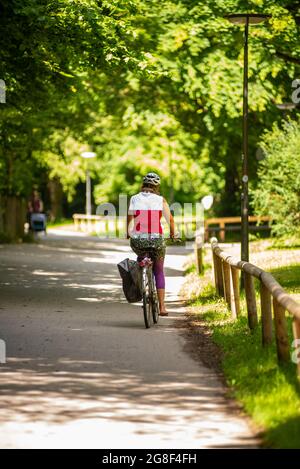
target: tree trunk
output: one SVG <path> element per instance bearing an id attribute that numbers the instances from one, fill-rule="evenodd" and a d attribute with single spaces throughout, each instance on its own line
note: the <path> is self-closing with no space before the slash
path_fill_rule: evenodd
<path id="1" fill-rule="evenodd" d="M 51 221 L 54 221 L 62 218 L 63 214 L 62 201 L 63 203 L 63 192 L 61 184 L 58 178 L 54 178 L 56 179 L 51 180 L 48 182 L 48 186 L 50 198 L 50 202 L 51 206 L 50 211 L 50 217 Z"/>
<path id="2" fill-rule="evenodd" d="M 7 239 L 15 240 L 23 237 L 24 233 L 24 224 L 26 220 L 26 203 L 25 199 L 15 196 L 5 196 L 1 195 L 0 198 L 0 231 Z"/>
<path id="3" fill-rule="evenodd" d="M 4 227 L 4 221 L 5 207 L 4 198 L 0 193 L 0 233 L 4 233 L 5 228 Z"/>

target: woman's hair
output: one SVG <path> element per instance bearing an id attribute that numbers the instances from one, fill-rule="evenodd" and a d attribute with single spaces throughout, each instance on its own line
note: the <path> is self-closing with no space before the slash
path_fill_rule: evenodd
<path id="1" fill-rule="evenodd" d="M 150 189 L 152 193 L 159 194 L 160 192 L 160 186 L 158 185 L 155 186 L 155 185 L 148 183 L 143 183 L 142 186 L 141 191 L 143 191 L 143 189 L 148 189 L 148 190 Z"/>

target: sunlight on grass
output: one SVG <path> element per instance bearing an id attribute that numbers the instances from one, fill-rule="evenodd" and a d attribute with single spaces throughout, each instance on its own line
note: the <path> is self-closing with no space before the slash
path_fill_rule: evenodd
<path id="1" fill-rule="evenodd" d="M 269 249 L 293 249 L 300 248 L 300 237 L 295 235 L 293 236 L 289 236 L 273 238 L 270 247 L 269 245 Z"/>
<path id="2" fill-rule="evenodd" d="M 300 292 L 300 264 L 296 264 L 294 265 L 284 266 L 276 269 L 272 269 L 270 272 L 279 283 L 291 293 Z"/>
<path id="3" fill-rule="evenodd" d="M 48 221 L 47 224 L 48 228 L 53 228 L 62 227 L 66 226 L 67 227 L 74 224 L 74 223 L 73 219 L 67 219 L 63 218 L 55 221 Z"/>

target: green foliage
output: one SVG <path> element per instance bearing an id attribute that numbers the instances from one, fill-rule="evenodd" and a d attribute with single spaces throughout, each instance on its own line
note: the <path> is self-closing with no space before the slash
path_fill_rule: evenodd
<path id="1" fill-rule="evenodd" d="M 81 152 L 85 150 L 84 146 L 72 137 L 70 136 L 66 136 L 67 133 L 57 132 L 52 134 L 52 135 L 48 142 L 48 149 L 43 151 L 38 151 L 34 153 L 34 156 L 43 166 L 47 172 L 50 179 L 59 179 L 65 193 L 68 197 L 71 201 L 75 193 L 76 185 L 80 182 L 85 180 L 86 163 L 81 156 Z"/>
<path id="2" fill-rule="evenodd" d="M 0 5 L 1 49 L 0 77 L 7 83 L 7 105 L 1 105 L 0 192 L 27 196 L 33 184 L 42 179 L 59 178 L 69 198 L 74 196 L 77 183 L 84 178 L 84 165 L 78 161 L 81 148 L 87 146 L 96 151 L 98 157 L 92 166 L 96 199 L 116 201 L 120 192 L 132 193 L 138 189 L 142 172 L 154 168 L 164 177 L 163 190 L 166 196 L 180 201 L 195 200 L 209 192 L 215 195 L 215 212 L 228 215 L 238 212 L 241 165 L 241 132 L 243 41 L 242 28 L 232 25 L 222 17 L 228 13 L 248 10 L 272 14 L 272 18 L 261 26 L 250 28 L 249 59 L 250 153 L 254 156 L 260 134 L 280 117 L 273 101 L 287 101 L 291 93 L 291 82 L 299 73 L 299 4 L 286 0 L 274 1 L 192 0 L 160 0 L 144 1 L 52 0 L 3 0 Z M 250 178 L 256 179 L 257 160 L 250 157 Z"/>
<path id="3" fill-rule="evenodd" d="M 110 141 L 105 145 L 104 154 L 98 165 L 98 171 L 100 175 L 100 183 L 94 188 L 97 203 L 107 200 L 117 202 L 119 193 L 133 194 L 141 188 L 142 177 L 148 170 L 154 170 L 162 176 L 162 192 L 169 200 L 174 192 L 176 195 L 176 199 L 185 202 L 199 200 L 200 196 L 208 192 L 213 184 L 216 188 L 223 183 L 209 165 L 204 164 L 205 154 L 203 158 L 203 166 L 195 159 L 191 158 L 191 153 L 196 153 L 196 147 L 198 143 L 198 136 L 192 136 L 181 127 L 179 122 L 174 120 L 169 114 L 147 111 L 137 113 L 133 107 L 128 109 L 124 117 L 123 128 L 109 129 Z"/>
<path id="4" fill-rule="evenodd" d="M 278 235 L 294 235 L 300 233 L 300 152 L 299 148 L 300 130 L 300 122 L 289 120 L 283 124 L 282 130 L 278 125 L 273 126 L 273 130 L 265 133 L 261 142 L 261 147 L 265 154 L 265 159 L 261 162 L 258 173 L 259 179 L 259 183 L 254 191 L 254 204 L 255 210 L 258 215 L 270 215 L 274 221 L 273 232 Z"/>
<path id="5" fill-rule="evenodd" d="M 167 180 L 174 180 L 173 189 L 177 200 L 194 200 L 209 192 L 215 195 L 215 212 L 226 214 L 239 212 L 239 192 L 241 167 L 241 138 L 243 39 L 240 27 L 233 27 L 223 19 L 223 15 L 236 9 L 236 5 L 231 1 L 205 2 L 182 1 L 180 4 L 168 1 L 151 3 L 151 14 L 146 8 L 146 16 L 138 32 L 145 39 L 150 33 L 153 40 L 138 44 L 149 47 L 147 67 L 151 66 L 151 72 L 140 77 L 131 72 L 123 75 L 127 85 L 119 94 L 122 111 L 119 116 L 114 106 L 114 115 L 105 124 L 107 136 L 102 136 L 104 172 L 105 176 L 96 189 L 96 198 L 114 200 L 118 190 L 131 192 L 137 189 L 141 173 L 151 167 L 159 171 L 166 180 L 163 190 L 167 198 L 171 191 Z M 297 43 L 298 25 L 292 16 L 297 12 L 282 5 L 274 7 L 273 2 L 254 2 L 253 8 L 273 14 L 272 19 L 263 26 L 251 27 L 250 44 L 250 77 L 249 90 L 251 155 L 255 152 L 259 135 L 270 122 L 280 118 L 273 101 L 287 100 L 291 92 L 291 78 L 295 76 L 296 64 L 280 57 L 276 53 L 289 51 L 289 41 L 293 44 L 294 50 L 300 50 Z M 175 145 L 178 163 L 174 165 L 174 174 L 170 175 L 169 148 Z M 255 158 L 250 158 L 250 177 L 255 180 L 257 162 Z M 125 175 L 124 161 L 130 172 L 137 171 L 137 178 L 133 181 Z M 106 173 L 112 176 L 113 181 L 106 183 L 105 162 L 107 162 Z M 245 11 L 246 2 L 240 2 L 241 11 Z"/>
<path id="6" fill-rule="evenodd" d="M 7 103 L 1 106 L 0 134 L 2 143 L 0 151 L 1 178 L 0 189 L 3 193 L 26 195 L 30 193 L 34 179 L 38 180 L 39 167 L 44 167 L 36 157 L 39 153 L 44 160 L 45 152 L 53 153 L 53 134 L 59 132 L 65 141 L 71 134 L 79 136 L 91 122 L 91 111 L 100 107 L 97 95 L 99 88 L 104 80 L 105 73 L 112 78 L 114 74 L 119 76 L 122 70 L 135 69 L 138 76 L 141 69 L 140 62 L 144 60 L 144 54 L 127 49 L 131 42 L 127 37 L 133 31 L 121 18 L 125 12 L 129 16 L 134 10 L 135 5 L 121 1 L 109 2 L 56 0 L 48 3 L 43 0 L 27 0 L 23 2 L 16 0 L 3 0 L 0 6 L 1 45 L 2 55 L 0 66 L 0 77 L 5 80 L 6 86 Z M 64 158 L 64 154 L 58 149 L 56 154 L 58 169 L 54 168 L 54 157 L 49 158 L 50 179 L 53 175 L 63 173 L 59 160 Z M 89 80 L 95 75 L 95 70 L 100 70 L 93 86 Z M 76 184 L 77 172 L 72 185 L 70 180 L 65 184 L 69 187 Z"/>

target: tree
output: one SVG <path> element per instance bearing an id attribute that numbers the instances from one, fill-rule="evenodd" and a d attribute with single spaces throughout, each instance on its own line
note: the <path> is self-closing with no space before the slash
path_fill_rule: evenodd
<path id="1" fill-rule="evenodd" d="M 132 159 L 139 160 L 140 148 L 147 141 L 151 142 L 150 153 L 160 166 L 166 159 L 167 150 L 175 140 L 183 142 L 180 135 L 184 134 L 184 148 L 180 146 L 186 157 L 194 162 L 198 169 L 195 174 L 198 182 L 196 194 L 194 182 L 186 193 L 192 199 L 208 191 L 219 194 L 218 212 L 226 215 L 239 213 L 239 195 L 241 164 L 242 68 L 243 60 L 243 33 L 241 27 L 234 27 L 223 19 L 223 14 L 235 11 L 246 11 L 247 2 L 213 1 L 199 2 L 189 0 L 180 2 L 151 2 L 151 14 L 147 11 L 137 33 L 138 38 L 142 37 L 144 47 L 149 47 L 148 60 L 154 68 L 147 76 L 140 76 L 124 71 L 126 86 L 120 89 L 117 95 L 118 105 L 112 107 L 114 114 L 108 121 L 112 126 L 107 135 L 113 135 L 113 153 L 111 142 L 104 137 L 102 155 L 107 151 L 107 163 L 117 168 L 118 162 L 112 163 L 112 158 L 125 157 L 130 146 Z M 286 1 L 275 5 L 270 1 L 249 3 L 248 9 L 272 14 L 271 20 L 264 25 L 251 29 L 250 44 L 250 94 L 249 98 L 250 116 L 250 179 L 256 179 L 257 164 L 256 153 L 259 137 L 263 130 L 281 117 L 274 103 L 290 99 L 292 81 L 297 75 L 297 64 L 278 56 L 277 51 L 290 51 L 293 57 L 299 52 L 297 10 L 285 8 Z M 118 182 L 122 176 L 116 169 L 115 178 L 108 187 L 100 181 L 102 197 L 113 198 L 118 186 Z M 165 116 L 165 144 L 157 147 L 155 143 L 161 133 L 161 116 Z M 177 197 L 182 197 L 180 190 L 180 172 L 178 171 L 179 188 L 176 192 Z M 124 172 L 124 165 L 119 165 L 120 171 Z M 208 172 L 215 177 L 207 177 Z M 161 166 L 163 175 L 167 174 Z M 146 39 L 150 35 L 152 42 Z"/>
<path id="2" fill-rule="evenodd" d="M 227 215 L 239 212 L 239 193 L 241 166 L 241 138 L 243 35 L 241 28 L 230 25 L 223 17 L 226 13 L 248 10 L 272 14 L 272 18 L 264 25 L 250 30 L 250 97 L 250 179 L 256 180 L 257 162 L 255 156 L 260 134 L 281 118 L 273 102 L 288 100 L 291 93 L 291 83 L 299 71 L 299 2 L 260 0 L 234 2 L 230 0 L 150 0 L 77 1 L 57 0 L 5 0 L 0 3 L 1 45 L 3 59 L 0 65 L 0 76 L 7 82 L 7 105 L 1 105 L 0 194 L 26 197 L 34 182 L 45 172 L 49 180 L 56 180 L 72 198 L 77 183 L 84 178 L 83 162 L 78 157 L 82 145 L 90 145 L 98 154 L 94 169 L 96 200 L 117 200 L 118 191 L 136 191 L 142 171 L 155 167 L 164 177 L 164 190 L 167 196 L 183 201 L 197 199 L 208 192 L 214 193 L 218 202 L 214 211 Z"/>
<path id="3" fill-rule="evenodd" d="M 122 18 L 123 13 L 131 14 L 134 4 L 130 5 L 118 0 L 111 2 L 54 0 L 50 2 L 43 0 L 3 0 L 0 5 L 1 44 L 2 56 L 0 68 L 0 75 L 7 85 L 7 103 L 1 107 L 0 135 L 2 144 L 0 151 L 0 191 L 6 204 L 6 197 L 27 197 L 31 191 L 34 180 L 45 167 L 43 156 L 54 148 L 52 135 L 58 132 L 64 133 L 64 139 L 73 134 L 83 132 L 83 128 L 89 123 L 89 112 L 94 98 L 89 91 L 89 79 L 97 69 L 102 71 L 97 75 L 120 73 L 122 68 L 131 69 L 139 66 L 139 60 L 143 60 L 143 56 L 133 57 L 132 51 L 127 50 L 125 29 L 127 26 Z M 58 152 L 49 165 L 50 176 L 57 177 L 60 165 L 59 158 L 65 159 L 57 147 Z M 8 222 L 9 212 L 1 226 Z M 52 168 L 56 160 L 58 169 Z M 43 155 L 40 162 L 39 155 Z"/>
<path id="4" fill-rule="evenodd" d="M 278 125 L 274 125 L 273 129 L 265 133 L 260 143 L 262 149 L 265 157 L 260 163 L 258 173 L 259 179 L 259 183 L 253 191 L 254 199 L 254 206 L 255 210 L 258 215 L 270 215 L 274 222 L 272 230 L 275 235 L 285 235 L 300 234 L 300 151 L 299 147 L 300 129 L 300 121 L 294 121 L 290 120 L 284 122 L 282 130 Z"/>

